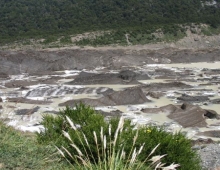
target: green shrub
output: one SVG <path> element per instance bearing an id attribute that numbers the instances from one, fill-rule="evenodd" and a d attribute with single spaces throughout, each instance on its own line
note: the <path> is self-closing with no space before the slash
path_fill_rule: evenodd
<path id="1" fill-rule="evenodd" d="M 121 140 L 122 135 L 128 129 L 124 128 L 125 119 L 121 117 L 116 130 L 114 134 L 114 138 L 112 141 L 111 134 L 111 124 L 109 124 L 109 132 L 107 137 L 103 132 L 103 128 L 101 128 L 100 135 L 101 143 L 98 143 L 97 132 L 93 131 L 95 146 L 96 144 L 96 151 L 98 154 L 98 160 L 95 159 L 97 155 L 92 152 L 91 145 L 88 141 L 87 137 L 85 135 L 81 136 L 79 131 L 69 117 L 66 117 L 69 125 L 75 130 L 79 140 L 80 140 L 83 147 L 79 148 L 74 142 L 71 137 L 71 135 L 67 132 L 63 131 L 64 136 L 69 140 L 70 144 L 77 152 L 77 154 L 73 154 L 70 150 L 63 147 L 61 149 L 57 148 L 61 154 L 67 161 L 71 163 L 69 160 L 72 160 L 74 169 L 106 170 L 144 170 L 159 169 L 174 170 L 180 165 L 176 164 L 172 164 L 168 166 L 161 162 L 161 160 L 165 155 L 159 155 L 151 157 L 151 156 L 155 151 L 158 148 L 159 144 L 141 161 L 138 158 L 143 150 L 145 143 L 138 147 L 135 147 L 136 142 L 138 137 L 138 131 L 136 131 L 136 135 L 133 138 L 132 146 L 127 150 L 125 151 L 126 143 L 122 143 L 118 146 L 118 141 Z M 145 163 L 148 162 L 149 166 Z M 120 148 L 117 147 L 120 146 Z"/>
<path id="2" fill-rule="evenodd" d="M 220 27 L 214 28 L 209 26 L 205 28 L 201 28 L 203 29 L 201 30 L 204 35 L 209 36 L 216 35 L 220 34 Z"/>
<path id="3" fill-rule="evenodd" d="M 105 159 L 101 155 L 102 150 L 97 150 L 97 144 L 98 143 L 102 143 L 102 136 L 106 136 L 106 141 L 114 141 L 115 137 L 115 133 L 119 122 L 119 118 L 113 118 L 108 121 L 105 121 L 105 117 L 100 114 L 90 107 L 83 104 L 81 104 L 72 109 L 68 107 L 64 110 L 60 112 L 60 115 L 55 117 L 47 115 L 44 116 L 42 123 L 46 130 L 37 135 L 39 142 L 44 143 L 49 143 L 51 142 L 59 148 L 64 147 L 72 154 L 76 156 L 77 152 L 73 147 L 70 147 L 68 139 L 63 135 L 63 131 L 67 132 L 70 136 L 71 139 L 77 147 L 81 149 L 84 155 L 91 152 L 93 153 L 88 155 L 90 160 L 95 163 L 100 159 L 103 160 Z M 138 157 L 138 161 L 143 162 L 152 150 L 157 144 L 161 144 L 160 145 L 155 152 L 156 155 L 162 155 L 167 154 L 163 161 L 168 164 L 177 163 L 181 165 L 179 169 L 186 170 L 197 170 L 201 169 L 199 163 L 200 162 L 198 156 L 191 148 L 191 142 L 181 133 L 172 134 L 167 132 L 161 127 L 154 127 L 148 126 L 140 127 L 136 129 L 134 125 L 131 125 L 131 120 L 125 120 L 123 128 L 125 129 L 120 132 L 120 136 L 116 143 L 115 150 L 116 153 L 120 151 L 122 144 L 124 147 L 124 152 L 129 153 L 133 147 L 140 148 L 145 142 L 145 145 L 142 151 Z M 78 129 L 73 129 L 68 122 L 67 117 L 70 119 L 77 128 Z M 100 132 L 101 128 L 101 133 L 96 133 L 97 137 L 97 143 L 94 141 L 94 132 Z M 138 132 L 138 135 L 134 147 L 133 144 L 133 140 Z M 89 148 L 87 145 L 85 140 L 80 140 L 85 138 L 85 135 L 89 144 Z M 69 161 L 71 161 L 70 156 L 66 155 Z M 109 135 L 109 126 L 111 126 L 111 131 Z"/>
<path id="4" fill-rule="evenodd" d="M 70 36 L 64 36 L 60 39 L 60 43 L 63 44 L 71 44 L 72 42 Z"/>

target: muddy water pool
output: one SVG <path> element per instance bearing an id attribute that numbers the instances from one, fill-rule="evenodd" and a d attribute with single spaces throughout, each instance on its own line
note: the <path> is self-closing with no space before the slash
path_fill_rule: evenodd
<path id="1" fill-rule="evenodd" d="M 63 102 L 74 99 L 81 99 L 85 98 L 96 99 L 102 96 L 96 91 L 103 92 L 109 89 L 112 89 L 117 92 L 130 87 L 140 86 L 140 84 L 135 84 L 129 85 L 119 84 L 111 85 L 107 84 L 83 85 L 68 85 L 64 84 L 71 81 L 70 76 L 76 76 L 81 72 L 77 70 L 67 70 L 65 71 L 54 72 L 54 74 L 41 76 L 30 76 L 26 74 L 20 75 L 14 75 L 7 79 L 2 79 L 0 82 L 0 96 L 3 101 L 0 105 L 2 105 L 1 116 L 8 124 L 24 131 L 39 131 L 42 127 L 39 123 L 41 120 L 43 114 L 53 114 L 64 108 L 58 105 Z M 216 62 L 214 63 L 170 64 L 165 64 L 145 65 L 141 67 L 134 67 L 135 71 L 144 72 L 148 74 L 151 79 L 147 80 L 138 80 L 143 85 L 147 85 L 155 83 L 166 83 L 178 81 L 192 86 L 193 87 L 184 89 L 174 88 L 163 90 L 164 95 L 157 99 L 149 96 L 146 93 L 146 97 L 152 101 L 138 105 L 111 106 L 101 107 L 97 107 L 97 109 L 106 111 L 119 110 L 123 112 L 123 116 L 132 120 L 133 123 L 142 124 L 148 124 L 148 123 L 167 126 L 167 129 L 171 131 L 176 131 L 181 130 L 186 131 L 188 136 L 191 138 L 203 137 L 201 136 L 195 136 L 196 132 L 211 130 L 220 130 L 220 120 L 215 120 L 207 119 L 206 121 L 208 125 L 206 128 L 187 128 L 183 129 L 180 125 L 167 117 L 165 113 L 151 114 L 143 113 L 140 109 L 147 108 L 156 108 L 170 104 L 179 104 L 184 101 L 178 101 L 177 98 L 184 94 L 195 96 L 199 95 L 206 96 L 211 100 L 220 98 L 220 91 L 219 86 L 220 74 L 220 62 Z M 49 101 L 52 103 L 45 105 L 9 102 L 7 98 L 17 98 L 22 97 L 28 99 L 44 101 Z M 9 88 L 5 87 L 5 84 L 17 80 L 26 80 L 37 83 L 34 85 L 27 85 L 23 88 Z M 210 109 L 215 111 L 220 115 L 220 109 L 219 104 L 215 104 L 208 102 L 203 102 L 193 103 L 192 104 L 200 105 L 204 109 Z M 32 109 L 38 106 L 40 107 L 38 111 L 30 115 L 20 115 L 16 114 L 16 110 L 27 109 Z M 56 76 L 61 78 L 54 83 L 50 84 L 40 83 L 42 79 L 48 79 Z M 94 70 L 82 70 L 93 73 L 102 73 L 106 68 L 98 68 Z M 163 71 L 159 72 L 155 71 L 161 69 L 169 72 L 165 73 L 168 78 L 162 78 L 165 74 L 161 75 Z M 116 73 L 120 70 L 109 70 L 108 73 Z M 158 88 L 157 92 L 162 92 Z"/>

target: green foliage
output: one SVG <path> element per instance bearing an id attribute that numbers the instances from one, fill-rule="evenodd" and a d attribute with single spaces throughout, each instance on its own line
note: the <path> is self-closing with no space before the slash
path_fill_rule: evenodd
<path id="1" fill-rule="evenodd" d="M 64 131 L 63 132 L 64 136 L 68 139 L 70 144 L 77 152 L 77 154 L 73 154 L 70 150 L 63 147 L 61 149 L 57 148 L 61 155 L 68 161 L 72 159 L 73 163 L 69 162 L 73 165 L 74 169 L 79 169 L 102 170 L 113 170 L 111 169 L 120 170 L 147 170 L 156 169 L 154 170 L 164 169 L 175 170 L 179 165 L 174 163 L 168 166 L 160 161 L 166 155 L 160 155 L 152 156 L 157 148 L 158 148 L 159 144 L 149 152 L 149 153 L 141 162 L 138 158 L 143 150 L 145 143 L 140 146 L 136 147 L 135 145 L 138 137 L 138 131 L 136 131 L 136 135 L 133 137 L 132 146 L 127 150 L 125 150 L 127 143 L 125 142 L 118 144 L 118 141 L 121 140 L 122 136 L 127 130 L 127 128 L 124 128 L 124 122 L 125 124 L 124 118 L 121 117 L 118 123 L 117 128 L 114 134 L 114 138 L 112 141 L 111 132 L 111 124 L 109 124 L 109 134 L 103 134 L 103 129 L 101 126 L 100 134 L 101 142 L 98 142 L 97 135 L 100 132 L 93 131 L 96 150 L 97 151 L 92 153 L 91 145 L 88 141 L 87 137 L 84 135 L 80 137 L 80 133 L 76 133 L 76 134 L 83 145 L 84 146 L 79 148 L 73 141 L 69 133 Z M 67 116 L 67 122 L 71 127 L 73 129 L 77 132 L 78 131 L 73 122 Z M 90 161 L 92 160 L 96 160 L 96 153 L 98 153 L 98 161 Z M 83 155 L 83 150 L 85 152 Z M 117 147 L 120 146 L 120 148 Z"/>
<path id="2" fill-rule="evenodd" d="M 73 154 L 77 154 L 77 151 L 69 146 L 69 142 L 63 134 L 63 131 L 67 132 L 70 136 L 75 145 L 80 148 L 84 148 L 82 152 L 85 155 L 90 152 L 94 153 L 92 158 L 90 157 L 91 161 L 96 161 L 104 158 L 99 156 L 102 155 L 97 151 L 96 146 L 94 139 L 94 132 L 100 132 L 102 126 L 102 133 L 107 137 L 107 141 L 114 141 L 116 131 L 119 119 L 115 118 L 105 121 L 104 117 L 100 114 L 90 107 L 83 104 L 81 104 L 72 109 L 68 107 L 65 110 L 61 111 L 59 116 L 55 117 L 45 115 L 42 123 L 45 127 L 45 131 L 38 134 L 38 141 L 41 143 L 52 143 L 59 147 L 63 146 L 69 150 Z M 138 160 L 142 162 L 144 161 L 146 157 L 157 144 L 160 143 L 160 145 L 154 154 L 159 155 L 167 154 L 163 161 L 168 164 L 177 163 L 181 165 L 180 169 L 187 170 L 200 170 L 199 159 L 195 152 L 191 150 L 191 144 L 190 140 L 186 138 L 183 134 L 179 133 L 173 134 L 166 132 L 163 128 L 153 127 L 140 127 L 136 130 L 129 120 L 125 120 L 124 125 L 124 130 L 120 134 L 119 141 L 118 139 L 115 148 L 116 152 L 121 149 L 121 145 L 125 146 L 124 150 L 127 154 L 131 149 L 133 144 L 133 140 L 136 134 L 138 133 L 137 139 L 135 143 L 135 147 L 138 148 L 145 142 L 145 147 L 139 156 Z M 72 121 L 75 126 L 78 126 L 78 128 L 74 130 L 68 123 L 67 116 Z M 79 140 L 84 138 L 84 134 L 86 136 L 89 144 L 90 150 L 87 146 L 85 141 Z M 98 143 L 101 143 L 101 134 L 97 133 L 97 139 Z M 111 132 L 109 136 L 109 125 L 111 125 Z M 93 157 L 97 159 L 94 160 Z"/>
<path id="3" fill-rule="evenodd" d="M 72 39 L 68 36 L 63 36 L 62 38 L 61 36 L 60 43 L 63 44 L 68 44 L 72 43 L 71 40 Z"/>
<path id="4" fill-rule="evenodd" d="M 47 169 L 47 170 L 54 169 L 58 169 L 56 170 L 63 169 L 70 169 L 70 166 L 68 164 L 64 162 L 60 162 L 59 159 L 60 159 L 58 154 L 54 154 L 57 150 L 52 146 L 39 145 L 35 140 L 34 136 L 27 135 L 17 131 L 12 128 L 5 125 L 0 121 L 0 169 L 2 170 L 15 169 L 23 169 L 21 170 L 32 169 L 38 170 Z"/>
<path id="5" fill-rule="evenodd" d="M 70 128 L 67 123 L 66 118 L 66 116 L 70 117 L 72 121 L 73 120 L 74 124 L 80 125 L 80 129 L 81 129 L 83 133 L 87 134 L 87 136 L 92 137 L 93 135 L 93 130 L 99 130 L 100 126 L 104 126 L 103 127 L 107 126 L 103 116 L 101 114 L 97 114 L 96 111 L 89 107 L 82 104 L 78 105 L 77 104 L 75 109 L 72 109 L 68 107 L 64 110 L 60 112 L 60 115 L 55 117 L 51 115 L 47 115 L 43 116 L 43 118 L 42 125 L 46 128 L 44 132 L 38 133 L 37 134 L 38 141 L 41 143 L 49 143 L 51 142 L 57 145 L 64 145 L 66 144 L 66 140 L 64 140 L 64 136 L 62 134 L 62 130 L 69 130 Z"/>
<path id="6" fill-rule="evenodd" d="M 57 41 L 57 37 L 55 36 L 47 36 L 43 42 L 41 43 L 43 44 L 47 44 Z"/>
<path id="7" fill-rule="evenodd" d="M 215 28 L 211 27 L 207 27 L 202 29 L 202 33 L 207 36 L 212 36 L 213 35 L 220 34 L 220 27 Z"/>
<path id="8" fill-rule="evenodd" d="M 167 1 L 161 0 L 135 0 L 114 0 L 108 1 L 98 0 L 94 1 L 88 0 L 67 0 L 63 1 L 59 0 L 0 0 L 0 43 L 4 43 L 21 39 L 22 38 L 41 38 L 48 35 L 74 34 L 88 31 L 116 29 L 121 29 L 137 27 L 141 28 L 146 26 L 153 27 L 157 25 L 191 23 L 189 22 L 206 23 L 215 28 L 220 24 L 220 17 L 219 0 L 216 6 L 203 5 L 209 0 L 171 0 Z"/>
<path id="9" fill-rule="evenodd" d="M 157 42 L 164 41 L 170 42 L 168 41 L 176 41 L 182 38 L 186 35 L 185 32 L 186 30 L 182 27 L 176 24 L 171 24 L 169 25 L 164 25 L 150 26 L 129 28 L 119 29 L 116 31 L 109 32 L 91 39 L 92 38 L 83 38 L 83 39 L 76 42 L 76 45 L 83 46 L 89 45 L 93 46 L 108 45 L 116 44 L 121 45 L 129 45 L 126 39 L 126 33 L 129 41 L 132 45 L 143 44 L 153 43 Z M 161 34 L 162 35 L 157 35 L 157 34 Z M 160 30 L 159 32 L 157 31 Z"/>

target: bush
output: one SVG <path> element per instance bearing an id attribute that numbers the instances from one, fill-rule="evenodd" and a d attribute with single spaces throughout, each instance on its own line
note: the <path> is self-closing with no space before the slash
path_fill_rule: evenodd
<path id="1" fill-rule="evenodd" d="M 121 135 L 128 129 L 124 129 L 124 119 L 121 117 L 116 130 L 114 134 L 114 140 L 112 140 L 111 135 L 111 124 L 109 124 L 109 131 L 108 136 L 103 134 L 103 128 L 101 127 L 100 135 L 101 143 L 98 142 L 97 133 L 93 131 L 95 146 L 96 144 L 96 151 L 98 154 L 98 158 L 96 161 L 96 153 L 92 152 L 91 145 L 88 141 L 87 137 L 85 135 L 81 136 L 76 127 L 69 117 L 66 117 L 69 125 L 75 130 L 78 137 L 83 147 L 79 148 L 74 142 L 68 132 L 63 131 L 64 136 L 70 141 L 70 145 L 77 151 L 77 154 L 74 154 L 69 150 L 64 147 L 60 148 L 62 149 L 57 148 L 61 154 L 67 161 L 71 163 L 69 160 L 72 160 L 74 169 L 78 169 L 83 170 L 81 169 L 100 170 L 113 170 L 111 169 L 118 170 L 150 170 L 153 168 L 155 169 L 174 170 L 180 165 L 176 164 L 172 164 L 168 166 L 161 162 L 161 160 L 165 155 L 158 155 L 151 158 L 151 156 L 155 151 L 159 145 L 158 145 L 151 151 L 149 155 L 145 157 L 143 161 L 140 161 L 138 158 L 143 150 L 145 143 L 144 143 L 138 148 L 135 147 L 136 141 L 138 137 L 138 131 L 136 131 L 136 134 L 133 139 L 132 146 L 126 151 L 130 152 L 125 152 L 126 143 L 121 143 L 121 141 L 119 146 L 117 142 L 121 139 Z M 149 165 L 145 164 L 149 161 Z M 120 146 L 120 148 L 117 147 Z"/>
<path id="2" fill-rule="evenodd" d="M 63 134 L 64 132 L 68 133 L 73 143 L 81 150 L 83 155 L 88 155 L 91 162 L 96 163 L 100 160 L 106 160 L 102 155 L 102 150 L 97 148 L 97 143 L 101 145 L 104 136 L 106 136 L 107 146 L 110 146 L 108 142 L 115 140 L 115 133 L 117 130 L 119 118 L 113 118 L 108 121 L 105 120 L 104 116 L 98 113 L 92 108 L 81 103 L 74 108 L 67 107 L 65 110 L 61 111 L 59 116 L 54 117 L 49 115 L 44 115 L 42 123 L 46 129 L 44 131 L 37 135 L 38 141 L 42 143 L 53 143 L 59 148 L 63 147 L 74 155 L 78 154 L 77 150 L 69 145 L 69 140 Z M 115 146 L 115 154 L 121 151 L 123 145 L 125 153 L 129 153 L 134 148 L 140 148 L 145 142 L 145 145 L 142 151 L 138 157 L 138 161 L 143 162 L 152 150 L 157 144 L 161 144 L 154 153 L 156 155 L 162 155 L 167 154 L 162 161 L 167 164 L 177 163 L 181 165 L 179 169 L 186 170 L 196 170 L 201 169 L 199 164 L 200 162 L 197 154 L 191 148 L 191 141 L 188 139 L 181 133 L 172 134 L 167 132 L 161 127 L 156 127 L 146 126 L 136 129 L 134 125 L 131 125 L 131 120 L 125 120 L 123 130 L 120 131 L 120 135 Z M 72 163 L 74 163 L 70 155 L 64 155 Z M 72 121 L 74 126 L 78 128 L 73 129 L 69 122 Z M 136 135 L 138 133 L 134 146 L 133 145 L 133 141 Z M 94 132 L 96 132 L 97 142 L 94 139 Z M 89 145 L 89 147 L 84 139 L 85 135 Z M 111 132 L 109 132 L 109 127 L 111 127 Z M 127 154 L 127 160 L 129 157 Z"/>

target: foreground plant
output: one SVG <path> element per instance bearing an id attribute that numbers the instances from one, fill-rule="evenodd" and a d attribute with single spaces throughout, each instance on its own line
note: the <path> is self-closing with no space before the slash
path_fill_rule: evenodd
<path id="1" fill-rule="evenodd" d="M 71 153 L 67 148 L 63 147 L 60 149 L 56 147 L 60 153 L 67 161 L 71 163 L 69 159 L 70 157 L 73 162 L 72 164 L 76 170 L 76 168 L 81 169 L 88 169 L 117 170 L 121 169 L 126 170 L 130 170 L 136 169 L 134 170 L 145 169 L 154 169 L 175 170 L 180 165 L 172 163 L 170 166 L 165 166 L 165 163 L 162 163 L 161 160 L 165 155 L 161 155 L 153 156 L 150 160 L 150 158 L 157 148 L 158 148 L 159 144 L 153 149 L 143 162 L 141 162 L 137 159 L 144 147 L 145 143 L 144 143 L 138 148 L 135 147 L 135 143 L 138 137 L 138 131 L 136 131 L 136 135 L 133 139 L 133 143 L 129 153 L 126 153 L 124 149 L 124 144 L 121 144 L 121 148 L 116 152 L 116 145 L 123 131 L 127 129 L 123 129 L 124 119 L 121 117 L 117 128 L 114 134 L 114 141 L 111 140 L 111 123 L 109 126 L 109 138 L 103 134 L 103 128 L 101 127 L 100 135 L 101 143 L 98 143 L 97 134 L 93 130 L 94 140 L 96 144 L 97 153 L 102 155 L 98 155 L 98 159 L 97 161 L 91 150 L 90 144 L 88 142 L 87 138 L 85 134 L 83 134 L 83 139 L 80 133 L 81 133 L 69 117 L 66 117 L 68 123 L 71 127 L 76 133 L 82 145 L 84 147 L 80 149 L 74 142 L 68 132 L 63 131 L 63 135 L 70 141 L 70 146 L 76 150 L 77 154 Z M 145 162 L 151 162 L 147 167 Z M 89 161 L 91 156 L 94 161 Z M 107 141 L 108 138 L 111 141 Z M 89 150 L 85 149 L 89 147 Z M 83 152 L 86 153 L 84 156 Z M 125 155 L 128 154 L 128 156 Z"/>
<path id="2" fill-rule="evenodd" d="M 83 159 L 88 165 L 88 161 L 94 166 L 100 163 L 104 163 L 108 168 L 109 164 L 108 162 L 115 162 L 111 160 L 117 160 L 117 165 L 128 166 L 134 155 L 135 156 L 134 167 L 143 162 L 145 167 L 147 167 L 152 163 L 145 158 L 151 159 L 148 155 L 157 144 L 160 144 L 151 156 L 158 155 L 166 155 L 160 161 L 167 164 L 162 166 L 170 165 L 174 162 L 180 164 L 179 170 L 201 170 L 199 155 L 191 149 L 191 141 L 188 139 L 180 132 L 174 134 L 167 132 L 161 127 L 144 126 L 137 129 L 132 125 L 130 120 L 124 119 L 122 128 L 119 128 L 120 123 L 120 119 L 116 118 L 112 118 L 106 121 L 104 117 L 92 108 L 83 104 L 81 104 L 72 109 L 68 107 L 57 116 L 44 115 L 42 124 L 46 129 L 37 135 L 38 142 L 44 144 L 52 144 L 56 146 L 64 153 L 66 159 L 73 165 L 76 161 L 72 158 L 76 159 L 76 155 L 78 155 L 77 160 L 82 163 Z M 83 156 L 80 158 L 79 149 Z M 76 146 L 79 150 L 73 147 Z"/>

